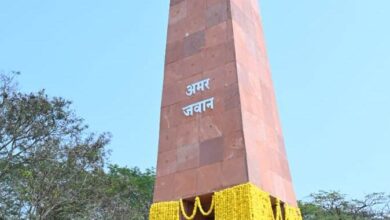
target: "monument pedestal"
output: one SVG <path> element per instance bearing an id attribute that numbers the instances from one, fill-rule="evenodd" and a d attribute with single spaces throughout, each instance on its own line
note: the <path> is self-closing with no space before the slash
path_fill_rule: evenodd
<path id="1" fill-rule="evenodd" d="M 191 219 L 243 220 L 274 219 L 300 219 L 295 196 L 278 115 L 275 97 L 265 45 L 257 0 L 171 0 L 170 9 L 160 127 L 160 137 L 154 198 L 154 204 L 151 209 L 150 220 Z M 209 214 L 208 205 L 212 203 L 212 210 Z"/>
<path id="2" fill-rule="evenodd" d="M 166 202 L 156 203 L 152 205 L 150 216 L 150 220 L 204 220 L 214 219 L 219 220 L 302 220 L 301 214 L 299 209 L 282 202 L 278 199 L 273 198 L 267 193 L 261 190 L 255 185 L 248 183 L 249 184 L 244 184 L 220 191 L 210 196 L 198 197 L 192 200 L 184 201 Z"/>

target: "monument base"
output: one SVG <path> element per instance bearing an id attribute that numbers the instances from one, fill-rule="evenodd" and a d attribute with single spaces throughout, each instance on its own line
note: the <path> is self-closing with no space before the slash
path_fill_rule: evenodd
<path id="1" fill-rule="evenodd" d="M 281 203 L 279 199 L 273 198 L 267 193 L 261 190 L 256 186 L 250 183 L 246 183 L 214 193 L 208 210 L 204 210 L 199 197 L 196 197 L 192 206 L 192 213 L 188 214 L 185 206 L 182 200 L 178 201 L 156 203 L 152 205 L 150 212 L 150 216 L 149 220 L 176 220 L 187 219 L 185 220 L 202 219 L 229 220 L 302 220 L 301 214 L 298 208 L 291 206 L 286 203 Z M 202 216 L 205 218 L 199 218 L 196 216 Z"/>

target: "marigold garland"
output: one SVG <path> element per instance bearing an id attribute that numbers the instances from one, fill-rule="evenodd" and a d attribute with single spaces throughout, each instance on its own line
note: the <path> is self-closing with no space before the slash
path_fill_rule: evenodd
<path id="1" fill-rule="evenodd" d="M 179 202 L 173 201 L 175 202 L 166 202 L 156 203 L 152 205 L 150 211 L 149 220 L 179 220 Z"/>
<path id="2" fill-rule="evenodd" d="M 192 213 L 190 216 L 188 216 L 184 208 L 183 200 L 181 198 L 180 203 L 180 209 L 183 216 L 186 220 L 190 220 L 194 219 L 197 213 L 198 200 L 196 198 L 194 205 Z"/>
<path id="3" fill-rule="evenodd" d="M 194 208 L 191 216 L 188 216 L 184 209 L 183 201 L 157 203 L 152 205 L 150 213 L 150 220 L 180 220 L 180 211 L 184 218 L 188 220 L 194 219 L 197 213 L 198 208 L 202 215 L 206 216 L 210 215 L 214 210 L 215 220 L 283 220 L 281 203 L 279 199 L 276 200 L 276 212 L 274 217 L 271 199 L 269 194 L 261 190 L 251 183 L 247 183 L 217 192 L 214 195 L 211 202 L 210 209 L 206 212 L 203 208 L 199 197 L 195 198 Z M 287 204 L 283 204 L 285 216 L 284 220 L 303 220 L 299 209 Z"/>
<path id="4" fill-rule="evenodd" d="M 214 197 L 213 195 L 212 200 L 210 207 L 208 211 L 204 211 L 203 207 L 202 206 L 200 198 L 198 197 L 195 198 L 195 201 L 192 213 L 189 217 L 189 214 L 188 216 L 185 210 L 183 201 L 181 198 L 180 203 L 180 208 L 182 216 L 187 220 L 193 220 L 195 217 L 197 213 L 198 208 L 199 210 L 203 216 L 210 216 L 214 209 Z"/>
<path id="5" fill-rule="evenodd" d="M 283 220 L 282 212 L 281 207 L 281 203 L 279 199 L 276 199 L 276 208 L 275 206 L 276 211 L 276 215 L 275 220 Z"/>
<path id="6" fill-rule="evenodd" d="M 214 196 L 212 196 L 212 199 L 210 207 L 208 211 L 207 212 L 205 211 L 204 210 L 201 204 L 200 198 L 198 197 L 196 198 L 196 202 L 198 206 L 199 210 L 203 216 L 207 216 L 212 215 L 210 214 L 214 211 L 214 207 L 215 201 Z"/>
<path id="7" fill-rule="evenodd" d="M 285 214 L 286 216 L 285 220 L 302 220 L 302 217 L 301 212 L 299 208 L 297 208 L 290 206 L 287 204 L 284 205 L 285 210 Z"/>
<path id="8" fill-rule="evenodd" d="M 274 219 L 273 214 L 272 206 L 269 194 L 262 191 L 252 184 L 245 184 L 234 187 L 215 193 L 215 219 L 218 220 L 270 220 Z"/>

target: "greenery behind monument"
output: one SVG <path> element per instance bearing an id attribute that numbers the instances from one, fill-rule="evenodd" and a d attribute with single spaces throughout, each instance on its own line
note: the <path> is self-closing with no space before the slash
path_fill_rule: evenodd
<path id="1" fill-rule="evenodd" d="M 19 91 L 15 78 L 19 73 L 0 74 L 0 220 L 17 219 L 124 219 L 137 220 L 148 219 L 149 210 L 152 200 L 152 195 L 155 175 L 153 169 L 141 171 L 137 168 L 126 168 L 108 164 L 109 154 L 107 147 L 111 137 L 109 133 L 95 134 L 88 132 L 88 127 L 81 118 L 77 116 L 71 108 L 71 102 L 62 98 L 53 98 L 48 96 L 44 90 L 30 93 L 23 93 Z M 321 192 L 313 194 L 299 203 L 304 219 L 390 219 L 390 196 L 383 193 L 373 193 L 366 196 L 362 199 L 350 199 L 345 195 L 338 192 Z"/>

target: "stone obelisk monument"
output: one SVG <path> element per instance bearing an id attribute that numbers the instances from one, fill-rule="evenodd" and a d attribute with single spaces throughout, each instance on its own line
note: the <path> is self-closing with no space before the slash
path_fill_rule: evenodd
<path id="1" fill-rule="evenodd" d="M 284 144 L 276 103 L 257 0 L 170 0 L 170 7 L 160 128 L 160 136 L 154 200 L 150 213 L 150 220 L 206 219 L 229 220 L 292 219 L 301 219 L 297 205 Z"/>

